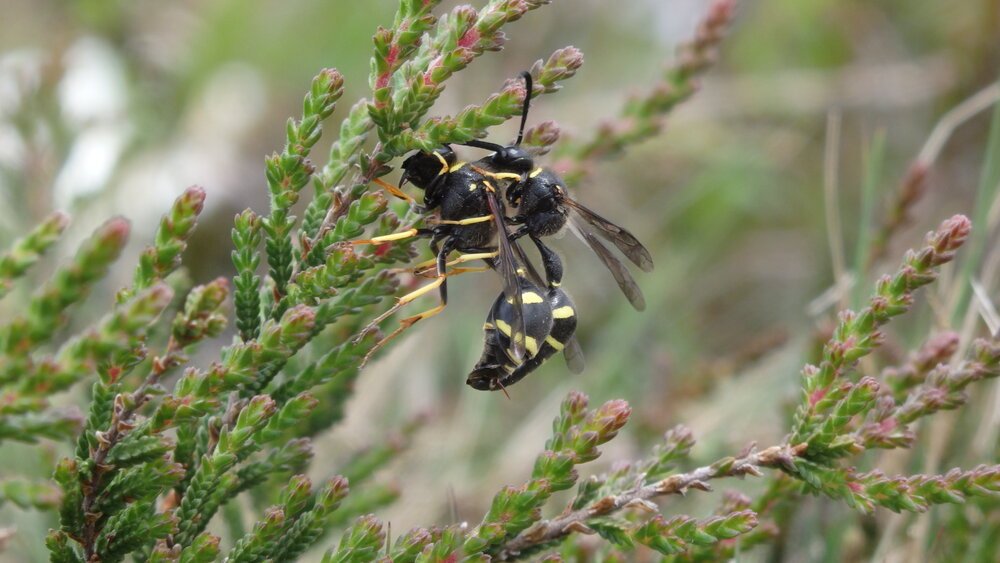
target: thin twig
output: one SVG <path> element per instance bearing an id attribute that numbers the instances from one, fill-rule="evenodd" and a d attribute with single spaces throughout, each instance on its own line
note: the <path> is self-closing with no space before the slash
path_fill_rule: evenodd
<path id="1" fill-rule="evenodd" d="M 806 443 L 795 446 L 785 445 L 774 446 L 758 451 L 753 447 L 736 458 L 725 458 L 711 465 L 701 467 L 690 472 L 673 475 L 655 483 L 633 488 L 616 495 L 607 496 L 582 509 L 567 512 L 553 519 L 538 522 L 502 546 L 497 555 L 497 560 L 505 560 L 517 557 L 522 552 L 534 546 L 560 539 L 574 532 L 586 532 L 590 529 L 585 525 L 588 519 L 607 515 L 627 507 L 636 506 L 646 506 L 650 500 L 661 496 L 686 493 L 689 489 L 710 491 L 709 480 L 726 477 L 761 476 L 760 467 L 776 469 L 792 467 L 793 460 L 805 453 Z"/>
<path id="2" fill-rule="evenodd" d="M 889 242 L 893 235 L 910 221 L 909 214 L 914 205 L 923 195 L 930 169 L 936 162 L 944 146 L 957 129 L 978 114 L 1000 101 L 1000 82 L 997 82 L 971 96 L 942 116 L 937 123 L 901 181 L 887 215 L 883 220 L 880 230 L 874 241 L 868 264 L 870 266 L 885 257 Z"/>
<path id="3" fill-rule="evenodd" d="M 100 495 L 103 491 L 102 482 L 104 475 L 113 468 L 105 466 L 106 459 L 112 449 L 133 425 L 129 422 L 135 414 L 149 399 L 149 389 L 158 383 L 163 375 L 182 361 L 182 345 L 171 335 L 164 354 L 153 359 L 151 370 L 148 376 L 132 394 L 131 406 L 123 406 L 119 411 L 117 398 L 111 425 L 106 433 L 97 432 L 98 446 L 92 457 L 93 463 L 93 474 L 82 486 L 84 497 L 82 503 L 83 512 L 86 516 L 83 537 L 84 550 L 88 561 L 95 555 L 96 544 L 98 532 L 97 525 L 99 518 L 92 513 Z"/>

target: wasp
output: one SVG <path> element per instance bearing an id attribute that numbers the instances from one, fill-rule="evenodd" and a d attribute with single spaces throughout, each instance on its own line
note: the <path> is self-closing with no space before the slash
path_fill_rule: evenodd
<path id="1" fill-rule="evenodd" d="M 597 214 L 569 196 L 565 183 L 556 173 L 549 169 L 536 166 L 533 156 L 521 146 L 533 87 L 531 74 L 524 71 L 521 75 L 525 83 L 526 92 L 518 135 L 514 145 L 506 146 L 479 140 L 468 141 L 465 145 L 492 151 L 492 154 L 474 163 L 473 167 L 485 175 L 507 183 L 505 196 L 508 203 L 517 210 L 517 214 L 506 219 L 508 223 L 518 227 L 509 237 L 512 243 L 525 236 L 529 237 L 541 254 L 543 261 L 557 255 L 540 239 L 556 234 L 568 226 L 589 246 L 613 276 L 619 287 L 636 310 L 645 309 L 645 300 L 641 290 L 625 266 L 599 239 L 598 235 L 613 244 L 634 264 L 647 273 L 653 270 L 653 263 L 649 252 L 630 232 Z"/>
<path id="2" fill-rule="evenodd" d="M 524 261 L 525 267 L 518 269 L 518 280 L 522 292 L 526 355 L 521 362 L 513 357 L 510 321 L 514 314 L 511 302 L 502 294 L 494 301 L 484 324 L 484 348 L 481 358 L 467 378 L 467 384 L 478 390 L 502 390 L 506 394 L 506 388 L 521 380 L 558 352 L 563 351 L 572 372 L 579 373 L 583 368 L 583 359 L 574 335 L 577 324 L 575 304 L 560 286 L 563 266 L 557 254 L 545 247 L 550 254 L 543 257 L 548 283 L 547 290 L 543 290 L 538 274 L 532 268 L 530 262 Z"/>
<path id="3" fill-rule="evenodd" d="M 403 173 L 397 187 L 377 179 L 374 181 L 395 196 L 415 204 L 415 200 L 400 189 L 408 182 L 424 191 L 423 205 L 418 208 L 425 214 L 434 214 L 428 227 L 416 228 L 364 240 L 356 240 L 353 244 L 381 244 L 411 238 L 429 238 L 434 259 L 415 268 L 433 267 L 436 273 L 433 281 L 399 298 L 394 306 L 368 324 L 359 334 L 364 335 L 409 303 L 437 289 L 441 301 L 436 307 L 401 320 L 397 329 L 377 342 L 364 358 L 362 365 L 390 340 L 421 320 L 437 315 L 447 306 L 447 276 L 459 273 L 492 269 L 499 272 L 503 281 L 503 294 L 511 304 L 511 311 L 506 314 L 512 332 L 511 353 L 517 361 L 523 357 L 525 348 L 523 304 L 515 257 L 508 234 L 502 197 L 493 179 L 464 162 L 460 162 L 450 147 L 444 146 L 428 153 L 422 152 L 411 155 L 402 164 Z M 448 272 L 449 267 L 476 260 L 484 260 L 487 266 L 480 268 L 458 268 Z M 457 251 L 460 255 L 450 262 L 449 254 Z"/>

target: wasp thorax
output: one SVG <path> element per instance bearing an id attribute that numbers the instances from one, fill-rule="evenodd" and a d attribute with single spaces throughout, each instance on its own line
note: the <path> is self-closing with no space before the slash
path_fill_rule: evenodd
<path id="1" fill-rule="evenodd" d="M 421 189 L 425 189 L 436 177 L 447 172 L 450 167 L 456 163 L 456 156 L 453 150 L 446 145 L 431 152 L 421 152 L 413 154 L 402 163 L 403 174 L 401 180 L 401 184 L 408 182 Z"/>

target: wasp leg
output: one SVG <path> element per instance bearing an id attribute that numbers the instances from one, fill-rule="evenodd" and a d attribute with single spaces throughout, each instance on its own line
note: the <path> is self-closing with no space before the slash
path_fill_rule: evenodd
<path id="1" fill-rule="evenodd" d="M 531 238 L 540 253 L 546 276 L 546 281 L 550 288 L 560 286 L 563 275 L 563 267 L 561 259 L 556 252 L 543 243 L 539 237 L 532 235 Z"/>
<path id="2" fill-rule="evenodd" d="M 444 236 L 442 231 L 448 227 L 440 227 L 438 228 L 411 228 L 404 231 L 379 236 L 368 239 L 361 239 L 349 241 L 353 245 L 376 244 L 383 244 L 411 238 L 436 237 Z"/>
<path id="3" fill-rule="evenodd" d="M 376 177 L 373 182 L 381 187 L 392 195 L 409 203 L 412 205 L 416 205 L 416 200 L 404 192 L 398 187 L 388 183 Z"/>
<path id="4" fill-rule="evenodd" d="M 497 251 L 488 252 L 461 254 L 455 259 L 446 263 L 446 268 L 475 260 L 490 260 L 496 258 L 500 252 Z M 416 275 L 425 275 L 429 269 L 437 263 L 436 259 L 432 259 L 418 264 L 412 268 L 412 272 Z M 487 267 L 481 268 L 458 268 L 447 271 L 449 276 L 453 275 L 457 272 L 478 271 L 485 271 L 492 268 Z"/>
<path id="5" fill-rule="evenodd" d="M 493 215 L 487 215 L 457 220 L 441 220 L 437 221 L 438 224 L 447 225 L 467 225 L 481 223 L 493 220 Z"/>
<path id="6" fill-rule="evenodd" d="M 507 236 L 509 241 L 514 242 L 525 235 L 529 235 L 529 229 L 525 224 Z M 523 223 L 525 219 L 522 215 L 506 218 L 512 224 L 518 224 Z"/>
<path id="7" fill-rule="evenodd" d="M 446 273 L 447 256 L 453 251 L 456 245 L 456 238 L 447 238 L 441 250 L 437 254 L 437 275 L 435 280 L 399 298 L 393 306 L 368 324 L 359 334 L 363 335 L 372 330 L 383 321 L 398 311 L 407 304 L 438 288 L 440 299 L 440 305 L 416 315 L 401 320 L 399 327 L 376 343 L 369 351 L 362 360 L 359 367 L 364 367 L 373 355 L 388 342 L 421 320 L 437 315 L 446 307 L 448 299 Z"/>
<path id="8" fill-rule="evenodd" d="M 563 276 L 563 268 L 561 259 L 556 252 L 549 247 L 538 237 L 530 234 L 528 227 L 526 225 L 520 227 L 509 235 L 508 238 L 512 243 L 524 236 L 528 235 L 534 243 L 540 254 L 545 272 L 546 276 L 546 282 L 550 287 L 557 287 L 561 284 L 561 280 Z M 508 219 L 512 222 L 518 220 L 520 216 Z"/>
<path id="9" fill-rule="evenodd" d="M 375 353 L 383 347 L 390 341 L 421 320 L 437 315 L 446 307 L 447 303 L 444 299 L 438 306 L 413 316 L 401 320 L 397 328 L 377 342 L 366 354 L 358 366 L 363 368 Z M 384 314 L 371 324 L 376 324 L 379 319 L 384 319 L 397 311 L 408 302 L 403 300 L 412 296 L 412 300 L 436 288 L 444 288 L 445 277 L 443 276 L 414 292 L 405 296 Z M 367 333 L 367 329 L 360 334 Z"/>

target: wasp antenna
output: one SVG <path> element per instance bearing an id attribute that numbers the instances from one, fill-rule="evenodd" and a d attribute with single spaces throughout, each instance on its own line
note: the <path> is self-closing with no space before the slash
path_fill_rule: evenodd
<path id="1" fill-rule="evenodd" d="M 530 105 L 533 89 L 533 79 L 529 71 L 524 71 L 520 74 L 525 83 L 525 95 L 523 107 L 521 121 L 515 146 L 519 146 L 522 141 L 525 127 Z"/>
<path id="2" fill-rule="evenodd" d="M 511 400 L 511 398 L 508 392 L 503 384 L 499 381 L 496 382 L 500 389 L 507 399 L 507 400 Z"/>
<path id="3" fill-rule="evenodd" d="M 481 149 L 488 150 L 494 152 L 499 152 L 505 148 L 501 145 L 476 139 L 473 139 L 467 142 L 463 143 L 463 145 Z"/>

